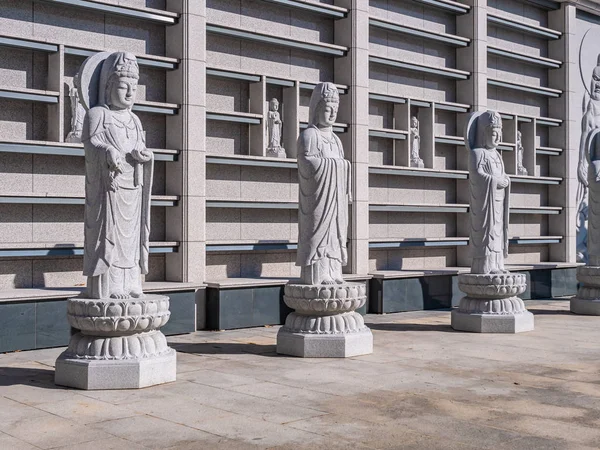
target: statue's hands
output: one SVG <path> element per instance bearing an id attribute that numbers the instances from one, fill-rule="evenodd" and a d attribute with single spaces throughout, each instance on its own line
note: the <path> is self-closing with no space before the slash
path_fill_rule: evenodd
<path id="1" fill-rule="evenodd" d="M 498 187 L 498 188 L 503 189 L 509 186 L 510 180 L 508 176 L 506 175 L 497 183 Z"/>
<path id="2" fill-rule="evenodd" d="M 107 161 L 109 169 L 114 172 L 122 173 L 122 159 L 117 149 L 113 147 L 109 147 L 107 153 L 106 152 L 107 157 Z"/>
<path id="3" fill-rule="evenodd" d="M 151 160 L 152 158 L 152 152 L 145 147 L 146 146 L 141 146 L 131 151 L 131 154 L 134 159 L 140 162 L 147 162 Z"/>

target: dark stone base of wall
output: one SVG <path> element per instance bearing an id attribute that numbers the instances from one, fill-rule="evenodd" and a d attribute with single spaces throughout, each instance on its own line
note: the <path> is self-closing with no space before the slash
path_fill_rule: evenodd
<path id="1" fill-rule="evenodd" d="M 71 333 L 71 329 L 67 321 L 66 313 L 67 309 L 67 299 L 61 299 L 14 302 L 0 302 L 0 353 L 21 350 L 29 350 L 64 346 L 68 345 Z M 194 289 L 189 291 L 163 292 L 156 292 L 170 297 L 170 306 L 171 316 L 168 323 L 161 329 L 165 335 L 183 334 L 195 331 L 196 327 L 196 293 Z"/>
<path id="2" fill-rule="evenodd" d="M 437 275 L 435 276 L 424 276 L 413 278 L 398 278 L 394 279 L 378 278 L 372 279 L 370 283 L 369 304 L 368 313 L 388 313 L 421 310 L 450 308 L 456 306 L 464 295 L 458 288 L 458 275 Z M 575 295 L 577 291 L 576 268 L 560 268 L 558 269 L 543 269 L 520 271 L 518 273 L 525 273 L 527 278 L 527 289 L 520 297 L 525 300 L 530 299 L 546 299 L 571 295 Z"/>

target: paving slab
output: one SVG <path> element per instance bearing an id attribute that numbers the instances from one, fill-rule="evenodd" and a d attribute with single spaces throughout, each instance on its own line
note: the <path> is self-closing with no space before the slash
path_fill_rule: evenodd
<path id="1" fill-rule="evenodd" d="M 588 450 L 600 447 L 600 317 L 571 315 L 568 300 L 526 301 L 536 320 L 536 330 L 518 335 L 486 335 L 456 332 L 450 326 L 450 311 L 428 311 L 366 316 L 366 322 L 374 334 L 374 354 L 344 359 L 309 359 L 280 356 L 275 353 L 277 327 L 214 332 L 205 331 L 169 338 L 169 344 L 178 350 L 178 381 L 141 390 L 111 391 L 81 391 L 56 387 L 53 383 L 54 360 L 64 349 L 50 349 L 0 355 L 0 449 L 29 449 L 34 448 L 132 450 L 155 448 L 172 450 L 219 449 L 330 449 L 525 449 Z"/>

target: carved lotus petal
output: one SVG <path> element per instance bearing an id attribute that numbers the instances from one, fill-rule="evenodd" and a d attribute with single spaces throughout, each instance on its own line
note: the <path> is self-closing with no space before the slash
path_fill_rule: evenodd
<path id="1" fill-rule="evenodd" d="M 124 332 L 128 331 L 132 328 L 133 322 L 131 319 L 122 319 L 117 322 L 117 330 L 120 331 L 124 331 Z"/>
<path id="2" fill-rule="evenodd" d="M 109 355 L 114 357 L 118 357 L 122 356 L 123 352 L 123 343 L 122 339 L 116 338 L 114 338 L 109 340 Z"/>
<path id="3" fill-rule="evenodd" d="M 107 316 L 112 317 L 118 317 L 122 316 L 124 312 L 124 307 L 123 309 L 122 305 L 116 304 L 112 304 L 108 305 L 107 312 Z"/>
<path id="4" fill-rule="evenodd" d="M 158 311 L 158 304 L 155 302 L 150 302 L 146 304 L 146 314 L 156 314 Z"/>
<path id="5" fill-rule="evenodd" d="M 93 303 L 95 304 L 90 304 L 88 310 L 87 314 L 91 315 L 92 316 L 101 316 L 102 314 L 102 309 L 100 305 Z M 85 304 L 83 303 L 77 303 L 76 306 L 76 314 L 79 315 L 85 314 Z"/>
<path id="6" fill-rule="evenodd" d="M 327 299 L 331 298 L 332 294 L 331 290 L 327 288 L 322 288 L 319 295 L 320 298 Z"/>
<path id="7" fill-rule="evenodd" d="M 340 299 L 345 299 L 348 295 L 348 291 L 344 288 L 340 288 L 336 290 L 336 297 Z"/>
<path id="8" fill-rule="evenodd" d="M 128 314 L 131 315 L 142 315 L 143 313 L 143 304 L 135 302 L 134 303 L 130 303 L 128 309 Z"/>

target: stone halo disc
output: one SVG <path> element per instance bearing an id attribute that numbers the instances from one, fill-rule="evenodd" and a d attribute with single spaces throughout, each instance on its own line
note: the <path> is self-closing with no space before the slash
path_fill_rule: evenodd
<path id="1" fill-rule="evenodd" d="M 472 151 L 471 142 L 475 141 L 477 133 L 477 124 L 476 122 L 479 116 L 480 116 L 487 111 L 477 111 L 472 114 L 469 119 L 465 125 L 464 134 L 463 133 L 465 145 L 468 151 Z"/>
<path id="2" fill-rule="evenodd" d="M 590 28 L 584 35 L 581 42 L 579 50 L 579 68 L 581 81 L 588 95 L 591 96 L 590 87 L 591 80 L 593 69 L 598 65 L 600 54 L 598 47 L 598 42 L 600 42 L 600 29 Z"/>
<path id="3" fill-rule="evenodd" d="M 86 110 L 86 111 L 92 108 L 98 104 L 99 82 L 102 68 L 102 64 L 111 54 L 111 52 L 100 52 L 88 57 L 83 63 L 79 72 L 79 84 L 78 88 L 79 96 L 79 100 Z"/>

